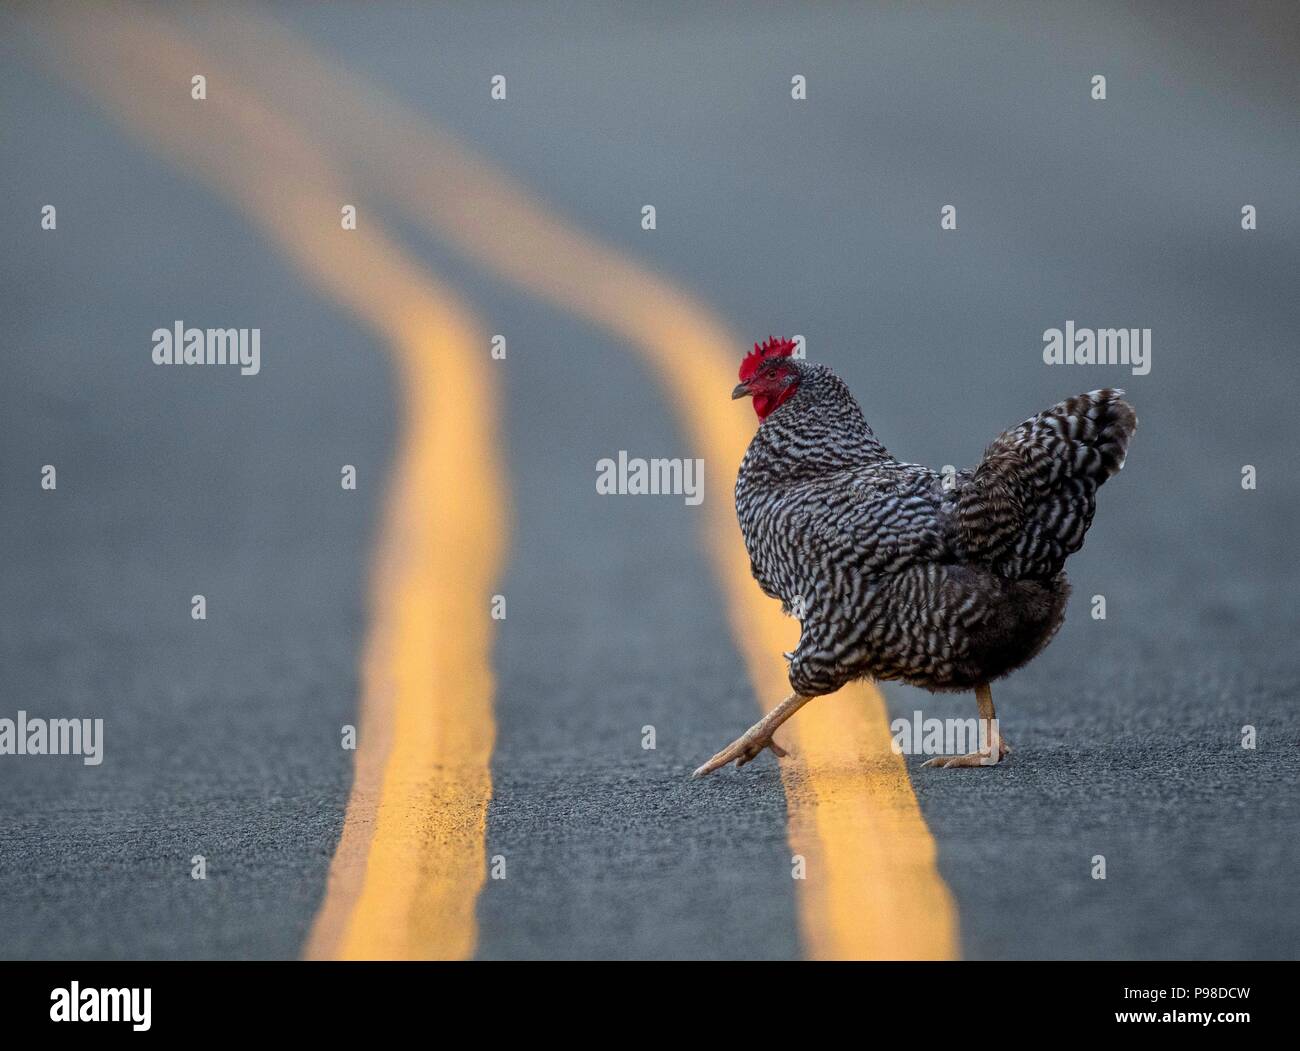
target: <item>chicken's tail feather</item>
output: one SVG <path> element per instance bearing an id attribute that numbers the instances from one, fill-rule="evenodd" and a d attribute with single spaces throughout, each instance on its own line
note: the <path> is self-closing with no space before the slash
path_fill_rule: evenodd
<path id="1" fill-rule="evenodd" d="M 1009 579 L 1050 578 L 1060 572 L 1067 557 L 1081 547 L 1095 511 L 1095 491 L 1124 465 L 1128 444 L 1138 422 L 1133 407 L 1122 399 L 1123 390 L 1102 389 L 1073 397 L 1029 419 L 1000 436 L 988 448 L 982 461 L 957 489 L 959 537 L 967 558 L 989 564 Z"/>

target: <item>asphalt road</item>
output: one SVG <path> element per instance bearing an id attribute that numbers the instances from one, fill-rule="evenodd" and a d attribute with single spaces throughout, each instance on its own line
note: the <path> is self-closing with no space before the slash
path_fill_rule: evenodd
<path id="1" fill-rule="evenodd" d="M 792 14 L 521 8 L 277 9 L 284 24 L 475 147 L 575 224 L 695 293 L 740 333 L 796 332 L 854 388 L 875 431 L 901 459 L 965 466 L 999 430 L 1075 391 L 1124 385 L 1142 420 L 1125 471 L 1105 488 L 1087 544 L 1069 565 L 1075 591 L 1066 626 L 1042 658 L 993 690 L 1014 757 L 993 771 L 908 770 L 959 911 L 963 955 L 979 957 L 1295 957 L 1300 951 L 1297 687 L 1295 357 L 1300 320 L 1294 10 L 1256 5 L 1224 34 L 1219 15 L 1012 5 L 1001 12 L 838 10 Z M 396 435 L 396 379 L 381 341 L 311 287 L 245 217 L 120 128 L 41 63 L 22 32 L 0 34 L 0 209 L 3 213 L 0 418 L 0 713 L 106 718 L 105 763 L 91 769 L 74 757 L 0 757 L 0 953 L 7 957 L 288 957 L 299 954 L 322 896 L 352 781 L 339 727 L 356 721 L 370 561 Z M 478 957 L 799 957 L 801 950 L 781 779 L 771 757 L 700 783 L 688 771 L 751 722 L 757 710 L 700 543 L 697 512 L 678 497 L 599 497 L 593 464 L 623 448 L 644 456 L 695 455 L 660 386 L 612 336 L 531 300 L 412 229 L 405 243 L 509 340 L 501 426 L 513 521 L 495 654 L 497 737 L 485 848 L 507 860 L 508 879 L 487 881 L 478 901 Z M 150 332 L 174 322 L 262 327 L 261 374 L 194 377 L 150 363 Z M 1043 365 L 1041 333 L 1066 323 L 1152 329 L 1152 369 Z M 894 714 L 974 715 L 974 701 L 886 686 Z M 487 101 L 488 76 L 509 74 L 509 102 Z M 339 489 L 341 463 L 358 465 L 358 491 Z M 958 230 L 940 232 L 939 207 L 957 204 Z M 1087 97 L 1092 73 L 1108 75 L 1107 101 Z M 792 74 L 808 76 L 807 102 L 788 98 Z M 39 229 L 44 203 L 58 205 L 58 231 Z M 1259 230 L 1240 230 L 1244 203 L 1258 207 Z M 58 467 L 58 490 L 39 488 L 45 463 Z M 190 619 L 192 595 L 207 596 L 207 620 Z M 640 229 L 644 203 L 657 206 L 658 229 Z M 1257 467 L 1258 489 L 1241 489 L 1242 465 Z M 1092 595 L 1106 596 L 1106 620 L 1089 617 Z M 206 857 L 209 879 L 190 879 L 194 855 Z"/>

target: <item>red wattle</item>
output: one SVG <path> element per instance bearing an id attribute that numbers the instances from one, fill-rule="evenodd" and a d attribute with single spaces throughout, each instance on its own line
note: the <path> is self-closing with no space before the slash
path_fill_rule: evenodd
<path id="1" fill-rule="evenodd" d="M 753 402 L 755 410 L 760 420 L 764 419 L 793 395 L 798 384 L 794 383 L 782 389 L 777 395 L 761 393 L 753 396 Z"/>

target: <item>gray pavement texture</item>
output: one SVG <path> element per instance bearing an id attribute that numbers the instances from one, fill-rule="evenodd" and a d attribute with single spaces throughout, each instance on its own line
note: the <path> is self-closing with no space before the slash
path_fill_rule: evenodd
<path id="1" fill-rule="evenodd" d="M 1300 141 L 1295 106 L 1300 18 L 1292 5 L 1003 5 L 694 10 L 677 6 L 276 7 L 281 20 L 517 176 L 560 214 L 697 294 L 743 337 L 795 331 L 854 388 L 874 429 L 900 458 L 937 465 L 973 463 L 995 433 L 1066 395 L 1105 385 L 1125 386 L 1142 420 L 1125 472 L 1106 487 L 1086 546 L 1069 564 L 1075 592 L 1066 626 L 1043 657 L 993 690 L 1014 757 L 993 771 L 910 770 L 958 907 L 967 957 L 1291 957 L 1300 953 L 1297 681 L 1296 437 Z M 8 957 L 280 957 L 297 955 L 319 901 L 351 780 L 338 729 L 355 718 L 369 560 L 396 433 L 396 395 L 386 349 L 336 306 L 316 295 L 244 218 L 129 137 L 31 60 L 20 32 L 0 34 L 0 205 L 6 237 L 0 257 L 0 545 L 0 715 L 103 715 L 107 761 L 0 757 L 0 955 Z M 795 957 L 800 953 L 780 779 L 771 758 L 692 784 L 687 771 L 751 722 L 756 709 L 699 542 L 699 514 L 676 498 L 597 499 L 593 463 L 615 453 L 694 456 L 674 409 L 625 345 L 521 295 L 411 230 L 410 247 L 510 341 L 502 424 L 513 511 L 506 620 L 496 642 L 498 739 L 487 849 L 508 856 L 510 878 L 488 884 L 479 902 L 480 957 Z M 262 374 L 196 378 L 150 365 L 149 332 L 176 319 L 263 328 Z M 1152 328 L 1152 371 L 1043 365 L 1042 330 L 1066 323 Z M 973 715 L 973 699 L 887 687 L 894 714 Z M 487 76 L 509 73 L 509 104 L 487 104 Z M 339 490 L 339 463 L 359 465 L 360 491 Z M 57 235 L 38 229 L 39 205 L 59 204 Z M 808 76 L 808 102 L 789 100 L 791 74 Z M 43 463 L 58 464 L 58 491 L 38 489 Z M 939 207 L 957 205 L 958 231 L 940 232 Z M 640 231 L 641 204 L 656 204 L 659 230 Z M 1095 72 L 1108 76 L 1107 101 L 1087 97 Z M 207 622 L 188 617 L 195 593 L 208 597 Z M 1245 203 L 1258 208 L 1259 230 L 1239 229 Z M 206 856 L 209 879 L 189 879 L 193 855 Z M 731 484 L 722 466 L 709 464 L 708 487 Z M 1241 489 L 1242 465 L 1256 466 L 1258 489 Z M 1106 596 L 1106 620 L 1089 617 L 1092 595 Z M 641 749 L 642 726 L 656 726 L 658 748 Z"/>

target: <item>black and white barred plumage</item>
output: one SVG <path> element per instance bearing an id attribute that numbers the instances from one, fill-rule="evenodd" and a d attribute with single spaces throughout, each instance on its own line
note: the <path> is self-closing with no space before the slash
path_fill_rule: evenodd
<path id="1" fill-rule="evenodd" d="M 964 690 L 991 681 L 1021 666 L 1042 649 L 1061 624 L 1069 591 L 1062 564 L 1080 546 L 1094 514 L 1096 488 L 1121 468 L 1137 418 L 1118 390 L 1100 390 L 1074 397 L 1020 424 L 992 442 L 978 467 L 960 473 L 945 487 L 941 476 L 927 467 L 897 462 L 876 439 L 847 387 L 825 366 L 782 357 L 764 365 L 798 386 L 761 424 L 740 466 L 735 493 L 738 517 L 756 581 L 802 621 L 802 637 L 790 663 L 790 685 L 805 696 L 828 693 L 856 678 L 899 680 L 934 690 Z"/>

